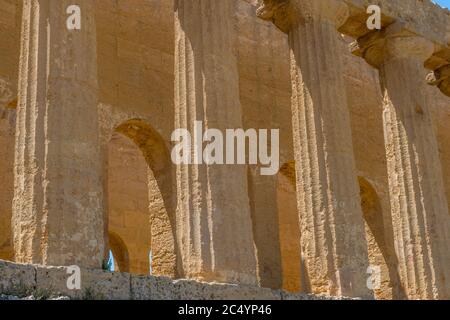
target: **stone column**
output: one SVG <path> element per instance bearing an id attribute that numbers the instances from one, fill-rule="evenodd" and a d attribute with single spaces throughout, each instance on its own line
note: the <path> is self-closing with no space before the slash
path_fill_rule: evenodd
<path id="1" fill-rule="evenodd" d="M 22 42 L 20 62 L 19 99 L 17 115 L 15 170 L 15 194 L 13 208 L 13 225 L 15 254 L 18 262 L 52 265 L 77 265 L 85 267 L 101 267 L 104 250 L 102 175 L 99 141 L 97 106 L 96 28 L 94 16 L 94 2 L 90 0 L 80 0 L 76 2 L 81 10 L 81 30 L 68 30 L 66 21 L 70 16 L 66 10 L 74 1 L 60 0 L 24 0 L 23 7 Z"/>
<path id="2" fill-rule="evenodd" d="M 256 283 L 256 266 L 248 194 L 246 165 L 219 165 L 193 164 L 177 166 L 178 197 L 177 234 L 181 256 L 181 271 L 185 277 L 203 280 L 212 280 L 235 283 Z M 224 134 L 226 129 L 242 128 L 237 62 L 235 48 L 234 10 L 235 0 L 177 0 L 175 4 L 176 60 L 175 108 L 176 128 L 186 128 L 192 135 L 192 143 L 197 144 L 203 135 L 201 131 L 199 140 L 195 137 L 198 129 L 194 126 L 196 121 L 203 121 L 203 129 L 211 128 L 218 129 Z M 202 157 L 193 151 L 192 158 Z"/>
<path id="3" fill-rule="evenodd" d="M 271 20 L 283 31 L 288 33 L 291 52 L 292 78 L 293 95 L 292 100 L 294 147 L 297 176 L 297 186 L 298 208 L 300 214 L 302 255 L 305 261 L 306 280 L 305 287 L 309 285 L 311 292 L 358 297 L 372 297 L 367 285 L 368 255 L 353 150 L 350 121 L 344 84 L 343 55 L 339 48 L 339 34 L 336 29 L 347 16 L 347 8 L 342 1 L 332 0 L 267 0 L 257 13 L 261 18 Z"/>
<path id="4" fill-rule="evenodd" d="M 448 299 L 450 279 L 450 217 L 445 193 L 437 140 L 434 132 L 430 110 L 433 102 L 429 99 L 424 62 L 433 54 L 434 44 L 423 38 L 403 32 L 392 32 L 393 28 L 371 34 L 358 40 L 360 54 L 372 65 L 379 69 L 384 96 L 383 115 L 392 215 L 397 256 L 401 283 L 408 299 Z"/>

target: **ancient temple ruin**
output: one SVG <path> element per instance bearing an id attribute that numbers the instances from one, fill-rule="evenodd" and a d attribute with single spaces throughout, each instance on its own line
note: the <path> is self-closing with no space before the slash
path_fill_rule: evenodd
<path id="1" fill-rule="evenodd" d="M 0 0 L 0 259 L 17 263 L 101 269 L 110 250 L 115 257 L 116 271 L 233 284 L 337 296 L 388 299 L 450 299 L 450 291 L 450 109 L 450 12 L 426 0 Z M 276 176 L 261 176 L 259 165 L 175 165 L 171 160 L 172 132 L 178 128 L 193 130 L 195 120 L 222 131 L 228 128 L 280 129 L 280 170 Z M 382 11 L 381 30 L 367 29 L 367 5 L 379 5 Z M 76 31 L 67 27 L 68 7 L 75 4 L 80 8 L 81 25 Z M 375 286 L 368 285 L 368 280 L 378 277 Z"/>

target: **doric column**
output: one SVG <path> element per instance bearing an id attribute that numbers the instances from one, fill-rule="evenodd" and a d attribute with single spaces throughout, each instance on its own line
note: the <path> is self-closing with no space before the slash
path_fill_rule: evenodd
<path id="1" fill-rule="evenodd" d="M 295 158 L 296 162 L 298 209 L 300 214 L 302 255 L 305 261 L 306 273 L 305 278 L 309 280 L 310 290 L 315 293 L 325 293 L 335 295 L 370 297 L 372 294 L 366 286 L 368 261 L 363 215 L 361 209 L 352 142 L 351 128 L 343 78 L 343 63 L 339 43 L 339 35 L 336 29 L 347 15 L 347 8 L 342 1 L 332 0 L 267 0 L 257 13 L 263 19 L 271 20 L 283 31 L 288 32 L 291 55 L 293 96 L 292 101 Z"/>
<path id="2" fill-rule="evenodd" d="M 17 116 L 15 172 L 15 194 L 13 208 L 13 225 L 15 254 L 18 262 L 39 263 L 50 265 L 63 265 L 76 264 L 87 267 L 100 267 L 104 252 L 103 205 L 97 107 L 96 27 L 94 17 L 94 2 L 90 0 L 80 0 L 76 2 L 81 11 L 75 9 L 67 12 L 67 8 L 74 2 L 65 0 L 25 0 L 23 4 L 23 17 L 20 68 L 19 100 Z M 67 18 L 76 19 L 81 16 L 81 30 L 68 30 Z"/>
<path id="3" fill-rule="evenodd" d="M 177 166 L 178 191 L 177 234 L 184 276 L 202 280 L 212 280 L 228 282 L 256 283 L 256 266 L 248 194 L 246 165 L 221 165 L 193 164 Z M 195 125 L 195 121 L 203 121 L 203 129 L 218 129 L 224 134 L 226 129 L 242 128 L 242 124 L 238 77 L 237 60 L 235 56 L 235 30 L 233 25 L 235 0 L 177 0 L 175 4 L 176 60 L 176 83 L 175 106 L 176 128 L 186 128 L 192 134 L 192 144 L 199 144 L 203 134 Z M 199 159 L 202 155 L 193 152 L 192 159 Z"/>
<path id="4" fill-rule="evenodd" d="M 435 46 L 427 40 L 399 29 L 397 24 L 385 30 L 369 34 L 357 41 L 359 53 L 372 65 L 379 69 L 384 96 L 383 107 L 383 115 L 392 215 L 396 248 L 401 283 L 407 297 L 411 299 L 436 299 L 449 298 L 450 270 L 450 217 L 445 193 L 438 147 L 430 112 L 433 103 L 429 98 L 427 84 L 425 80 L 426 72 L 423 62 L 432 55 Z"/>

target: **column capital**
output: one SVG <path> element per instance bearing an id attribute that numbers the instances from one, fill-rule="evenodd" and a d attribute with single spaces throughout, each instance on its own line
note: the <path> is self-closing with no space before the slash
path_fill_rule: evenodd
<path id="1" fill-rule="evenodd" d="M 403 28 L 402 23 L 395 23 L 383 30 L 372 32 L 360 38 L 351 44 L 351 51 L 356 55 L 360 56 L 365 59 L 368 63 L 376 68 L 380 68 L 386 62 L 396 59 L 417 59 L 424 62 L 432 56 L 435 50 L 435 46 L 433 42 L 425 38 Z"/>
<path id="2" fill-rule="evenodd" d="M 260 0 L 259 6 L 256 12 L 257 16 L 263 20 L 270 21 L 282 31 L 288 33 L 292 26 L 295 22 L 295 17 L 296 15 L 291 0 Z"/>
<path id="3" fill-rule="evenodd" d="M 449 64 L 435 70 L 428 74 L 427 79 L 428 84 L 435 86 L 436 86 L 446 95 L 450 97 L 450 64 Z"/>
<path id="4" fill-rule="evenodd" d="M 349 18 L 349 9 L 347 4 L 342 0 L 260 0 L 260 5 L 257 11 L 257 15 L 260 19 L 271 21 L 282 31 L 287 33 L 297 24 L 305 23 L 309 21 L 319 20 L 331 23 L 336 25 L 336 27 L 340 27 Z"/>

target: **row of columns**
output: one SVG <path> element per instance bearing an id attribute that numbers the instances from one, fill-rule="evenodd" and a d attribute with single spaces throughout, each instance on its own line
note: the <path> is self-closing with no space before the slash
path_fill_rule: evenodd
<path id="1" fill-rule="evenodd" d="M 345 250 L 324 252 L 323 256 L 328 258 L 316 259 L 308 269 L 328 280 L 326 284 L 330 292 L 339 292 L 353 296 L 364 296 L 366 290 L 352 281 L 360 281 L 367 259 L 360 244 L 365 242 L 358 203 L 341 210 L 328 209 L 329 220 L 324 219 L 324 209 L 314 206 L 315 202 L 308 200 L 308 193 L 318 203 L 326 203 L 331 199 L 344 204 L 359 198 L 356 192 L 353 156 L 349 131 L 350 125 L 342 80 L 342 54 L 335 43 L 340 34 L 336 31 L 349 16 L 345 3 L 339 0 L 266 0 L 258 12 L 261 18 L 273 21 L 280 29 L 288 34 L 291 53 L 293 98 L 292 105 L 294 119 L 295 159 L 297 163 L 298 206 L 302 225 L 302 252 L 309 261 L 315 253 L 310 234 L 313 229 L 314 239 L 318 238 L 326 220 L 326 229 L 336 231 L 325 234 L 324 238 L 335 247 Z M 373 66 L 379 69 L 383 92 L 383 120 L 395 245 L 401 284 L 407 298 L 437 299 L 450 298 L 450 256 L 449 245 L 450 219 L 445 192 L 437 142 L 431 119 L 424 63 L 433 53 L 434 44 L 421 37 L 409 33 L 395 25 L 387 30 L 373 32 L 358 40 L 362 56 Z M 352 259 L 361 261 L 355 266 L 352 278 L 339 277 L 343 282 L 333 281 L 335 276 L 343 273 Z M 311 173 L 317 172 L 329 170 L 325 180 L 311 179 Z M 345 261 L 326 269 L 325 264 L 328 259 Z M 330 221 L 341 221 L 340 229 L 334 228 Z M 324 150 L 327 156 L 321 161 L 320 155 Z M 335 142 L 340 148 L 332 149 Z M 320 266 L 318 273 L 313 268 Z"/>
<path id="2" fill-rule="evenodd" d="M 395 24 L 386 29 L 366 36 L 357 40 L 361 56 L 378 69 L 383 92 L 383 117 L 392 220 L 401 282 L 407 296 L 411 298 L 450 298 L 450 218 L 444 185 L 437 140 L 433 127 L 431 114 L 432 100 L 428 95 L 424 63 L 434 53 L 434 44 L 427 39 L 411 34 Z"/>
<path id="3" fill-rule="evenodd" d="M 82 29 L 74 31 L 67 30 L 65 9 L 71 4 L 66 0 L 24 0 L 24 8 L 15 168 L 16 184 L 13 220 L 17 261 L 57 265 L 78 264 L 89 267 L 100 267 L 104 254 L 104 238 L 100 148 L 98 138 L 97 104 L 96 39 L 93 1 L 78 0 L 82 13 Z M 367 250 L 353 151 L 349 115 L 343 79 L 343 53 L 339 51 L 337 28 L 347 16 L 347 7 L 340 0 L 267 0 L 258 12 L 260 17 L 271 20 L 288 34 L 291 53 L 293 130 L 297 176 L 298 204 L 301 223 L 301 245 L 312 292 L 364 297 L 372 295 L 366 284 L 368 263 Z M 424 94 L 426 84 L 421 80 L 424 59 L 432 53 L 430 44 L 424 39 L 413 35 L 382 32 L 359 41 L 363 57 L 379 69 L 384 95 L 384 124 L 394 233 L 402 285 L 409 298 L 449 298 L 449 230 L 450 221 L 436 139 L 430 117 L 430 102 Z M 177 166 L 177 238 L 180 255 L 179 272 L 183 277 L 238 283 L 256 284 L 258 279 L 248 195 L 246 166 L 224 166 L 197 164 Z M 203 121 L 205 128 L 225 129 L 242 127 L 234 25 L 235 0 L 175 0 L 175 109 L 176 127 L 196 131 L 195 121 Z M 193 160 L 201 155 L 192 153 Z"/>

